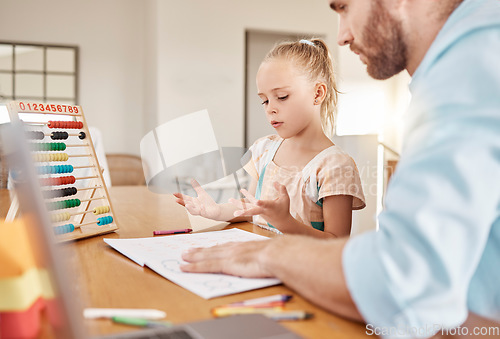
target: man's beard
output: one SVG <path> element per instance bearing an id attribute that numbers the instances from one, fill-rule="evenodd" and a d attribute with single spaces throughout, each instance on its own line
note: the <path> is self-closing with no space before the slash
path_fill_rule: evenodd
<path id="1" fill-rule="evenodd" d="M 351 49 L 362 53 L 366 57 L 367 71 L 370 76 L 376 79 L 383 80 L 397 74 L 407 67 L 407 46 L 403 38 L 403 32 L 401 23 L 393 18 L 383 6 L 380 0 L 372 0 L 372 8 L 369 19 L 362 36 L 364 44 L 363 49 L 359 49 L 355 44 L 351 45 Z"/>

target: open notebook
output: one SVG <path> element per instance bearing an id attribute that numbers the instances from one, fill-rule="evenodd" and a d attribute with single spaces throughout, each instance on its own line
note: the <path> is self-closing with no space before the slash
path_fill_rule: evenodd
<path id="1" fill-rule="evenodd" d="M 251 279 L 219 274 L 186 273 L 181 271 L 179 267 L 184 262 L 181 258 L 181 254 L 190 248 L 197 247 L 208 247 L 232 241 L 237 242 L 269 239 L 263 236 L 238 229 L 229 229 L 220 231 L 191 234 L 182 234 L 159 237 L 128 239 L 103 239 L 106 243 L 141 266 L 147 266 L 167 279 L 206 299 L 222 296 L 279 284 L 279 279 Z"/>

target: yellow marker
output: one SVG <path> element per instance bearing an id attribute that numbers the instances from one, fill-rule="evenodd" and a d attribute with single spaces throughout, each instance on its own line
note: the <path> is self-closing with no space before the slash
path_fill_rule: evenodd
<path id="1" fill-rule="evenodd" d="M 212 309 L 212 314 L 217 317 L 221 317 L 239 314 L 254 314 L 256 313 L 261 314 L 281 312 L 284 310 L 283 307 L 260 308 L 248 307 L 228 307 L 222 306 L 224 307 L 217 307 Z"/>
<path id="2" fill-rule="evenodd" d="M 296 320 L 303 320 L 312 318 L 313 314 L 305 311 L 297 310 L 291 310 L 287 311 L 282 307 L 259 308 L 247 307 L 227 307 L 223 306 L 212 309 L 213 316 L 220 317 L 235 315 L 240 314 L 261 314 L 267 317 L 277 321 Z"/>

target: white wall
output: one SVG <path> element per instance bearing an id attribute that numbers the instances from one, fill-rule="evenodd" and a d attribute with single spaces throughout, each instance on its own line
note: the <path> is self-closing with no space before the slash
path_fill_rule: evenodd
<path id="1" fill-rule="evenodd" d="M 378 188 L 377 177 L 377 161 L 378 135 L 347 135 L 343 136 L 333 136 L 334 143 L 345 151 L 354 159 L 360 175 L 363 191 L 365 198 L 366 207 L 361 210 L 353 211 L 351 235 L 358 234 L 370 230 L 376 229 L 377 199 Z"/>
<path id="2" fill-rule="evenodd" d="M 34 0 L 1 0 L 0 40 L 38 43 L 79 45 L 80 49 L 80 103 L 83 107 L 88 124 L 100 128 L 107 152 L 139 152 L 139 141 L 143 134 L 144 77 L 145 29 L 145 1 L 137 0 L 81 0 L 77 1 L 49 0 L 40 1 Z"/>
<path id="3" fill-rule="evenodd" d="M 291 1 L 287 0 L 262 0 L 244 1 L 222 0 L 203 1 L 191 0 L 176 1 L 172 0 L 157 0 L 159 16 L 161 20 L 158 27 L 158 122 L 162 123 L 175 117 L 205 108 L 209 111 L 219 144 L 223 146 L 243 146 L 243 134 L 245 45 L 245 29 L 255 29 L 282 32 L 323 34 L 331 47 L 335 47 L 337 24 L 337 17 L 329 8 L 326 0 Z"/>

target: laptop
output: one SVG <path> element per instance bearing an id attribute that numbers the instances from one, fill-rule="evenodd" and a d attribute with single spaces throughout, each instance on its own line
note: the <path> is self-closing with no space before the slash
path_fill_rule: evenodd
<path id="1" fill-rule="evenodd" d="M 6 160 L 14 179 L 13 182 L 23 217 L 39 240 L 40 255 L 44 260 L 44 264 L 50 273 L 53 287 L 58 297 L 57 302 L 61 319 L 59 323 L 65 325 L 52 328 L 56 338 L 75 339 L 88 338 L 82 325 L 83 317 L 74 303 L 74 297 L 67 287 L 70 282 L 65 274 L 64 262 L 60 258 L 58 245 L 56 245 L 51 223 L 46 209 L 28 145 L 24 137 L 22 122 L 15 116 L 12 122 L 2 129 L 1 138 Z M 211 338 L 217 339 L 234 338 L 242 339 L 251 338 L 269 338 L 284 339 L 300 337 L 273 320 L 259 314 L 233 316 L 183 324 L 170 327 L 159 327 L 136 330 L 129 332 L 99 337 L 103 339 L 117 338 L 115 339 L 162 338 L 168 339 Z"/>

